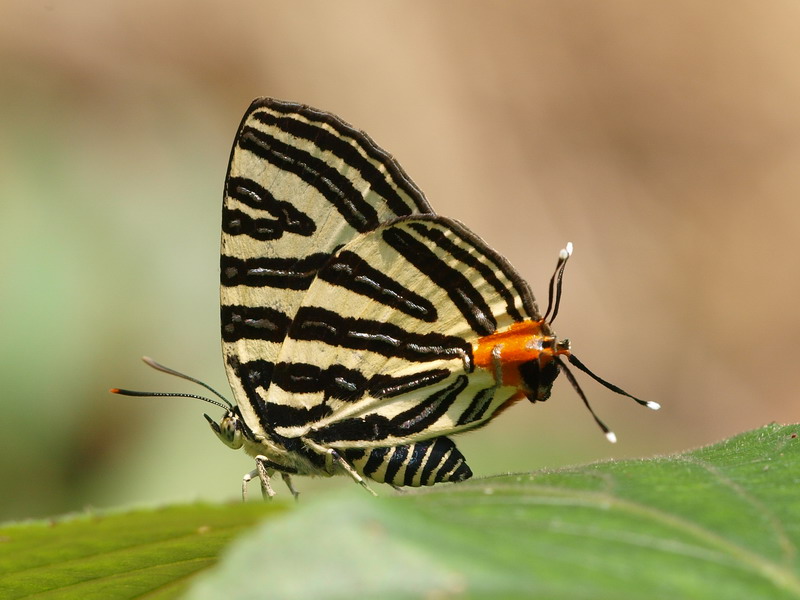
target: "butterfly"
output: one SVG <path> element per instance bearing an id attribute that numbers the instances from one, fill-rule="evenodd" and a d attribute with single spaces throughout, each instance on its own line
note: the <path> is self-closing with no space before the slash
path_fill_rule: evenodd
<path id="1" fill-rule="evenodd" d="M 330 113 L 292 102 L 260 97 L 251 104 L 239 126 L 231 153 L 224 191 L 220 268 L 222 353 L 235 404 L 200 381 L 145 358 L 151 367 L 205 386 L 221 401 L 194 395 L 111 390 L 125 395 L 190 396 L 221 406 L 226 412 L 219 422 L 205 416 L 216 436 L 231 449 L 245 448 L 257 466 L 243 477 L 243 498 L 249 481 L 258 477 L 264 497 L 274 496 L 270 479 L 279 473 L 294 496 L 291 475 L 347 475 L 373 493 L 366 480 L 387 483 L 397 488 L 463 481 L 473 474 L 450 436 L 482 426 L 520 400 L 547 401 L 556 377 L 562 370 L 610 441 L 617 439 L 591 408 L 567 362 L 611 390 L 655 410 L 659 404 L 641 400 L 590 372 L 572 353 L 569 340 L 556 337 L 551 326 L 558 313 L 564 269 L 573 250 L 570 243 L 560 253 L 549 286 L 548 308 L 542 316 L 528 286 L 508 262 L 457 220 L 438 215 L 399 164 L 367 135 Z"/>

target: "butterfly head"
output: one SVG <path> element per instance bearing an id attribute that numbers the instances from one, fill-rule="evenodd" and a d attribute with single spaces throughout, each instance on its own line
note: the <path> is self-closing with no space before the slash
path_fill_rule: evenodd
<path id="1" fill-rule="evenodd" d="M 559 340 L 552 335 L 529 339 L 528 344 L 535 346 L 536 357 L 518 365 L 520 381 L 520 387 L 531 402 L 544 401 L 550 397 L 552 386 L 561 369 L 562 363 L 557 357 L 561 355 L 570 355 L 570 343 L 568 339 Z"/>
<path id="2" fill-rule="evenodd" d="M 242 419 L 236 408 L 228 409 L 219 424 L 206 414 L 204 416 L 218 438 L 227 446 L 233 449 L 240 449 L 244 443 L 245 437 L 245 430 Z"/>

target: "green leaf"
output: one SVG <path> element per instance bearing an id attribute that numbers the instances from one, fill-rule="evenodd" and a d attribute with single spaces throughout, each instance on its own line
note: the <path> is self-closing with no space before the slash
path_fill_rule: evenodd
<path id="1" fill-rule="evenodd" d="M 142 510 L 116 514 L 75 516 L 52 522 L 35 522 L 0 527 L 0 599 L 18 598 L 55 599 L 78 598 L 82 600 L 128 598 L 168 599 L 180 597 L 193 576 L 215 564 L 220 550 L 238 533 L 267 516 L 281 513 L 281 505 L 254 504 L 223 506 L 194 505 Z"/>
<path id="2" fill-rule="evenodd" d="M 596 599 L 721 598 L 800 598 L 800 486 L 798 427 L 771 425 L 705 448 L 670 457 L 603 463 L 534 474 L 500 476 L 376 500 L 357 490 L 342 496 L 305 503 L 297 510 L 267 522 L 235 544 L 220 565 L 188 594 L 192 600 L 224 598 L 540 598 Z"/>
<path id="3" fill-rule="evenodd" d="M 800 490 L 799 427 L 770 425 L 703 449 L 663 458 L 602 463 L 522 475 L 507 475 L 372 499 L 355 485 L 347 493 L 303 499 L 295 509 L 292 502 L 181 506 L 106 515 L 86 515 L 59 520 L 0 527 L 0 598 L 137 598 L 160 599 L 180 597 L 193 581 L 188 596 L 191 600 L 260 598 L 543 598 L 594 599 L 725 598 L 800 598 Z M 229 545 L 231 538 L 246 530 L 246 535 Z"/>

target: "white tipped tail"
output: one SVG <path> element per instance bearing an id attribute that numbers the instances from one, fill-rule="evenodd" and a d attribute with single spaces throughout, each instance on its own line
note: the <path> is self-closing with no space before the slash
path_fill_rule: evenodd
<path id="1" fill-rule="evenodd" d="M 614 432 L 612 431 L 608 431 L 605 435 L 607 439 L 610 443 L 615 443 L 617 442 L 617 438 Z"/>
<path id="2" fill-rule="evenodd" d="M 648 400 L 645 404 L 647 407 L 653 410 L 659 410 L 661 407 L 660 403 L 649 401 Z"/>

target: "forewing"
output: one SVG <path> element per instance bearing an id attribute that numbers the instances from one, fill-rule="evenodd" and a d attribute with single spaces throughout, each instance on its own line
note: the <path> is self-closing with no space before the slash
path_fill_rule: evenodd
<path id="1" fill-rule="evenodd" d="M 277 360 L 264 409 L 271 427 L 280 435 L 288 437 L 308 436 L 324 444 L 340 448 L 396 445 L 443 435 L 480 425 L 517 391 L 512 387 L 497 388 L 493 374 L 473 367 L 472 344 L 478 339 L 523 319 L 540 318 L 529 289 L 507 262 L 460 223 L 444 217 L 429 215 L 401 219 L 359 236 L 339 250 L 319 272 L 299 308 Z"/>
<path id="2" fill-rule="evenodd" d="M 221 311 L 222 343 L 227 375 L 245 420 L 252 426 L 264 422 L 262 393 L 268 388 L 273 366 L 300 303 L 319 270 L 340 246 L 398 216 L 432 212 L 426 200 L 400 166 L 365 134 L 330 114 L 299 104 L 266 98 L 255 100 L 246 113 L 235 138 L 225 185 L 222 221 L 221 260 Z"/>

